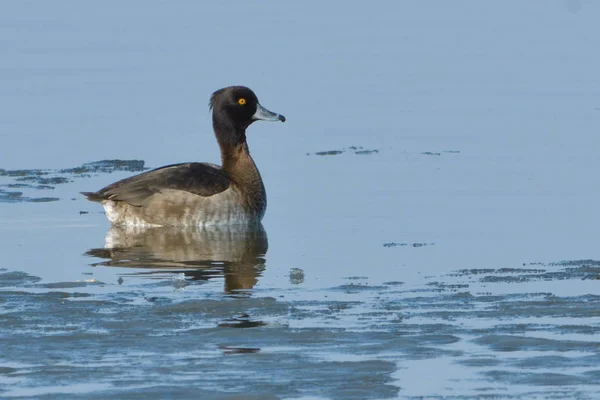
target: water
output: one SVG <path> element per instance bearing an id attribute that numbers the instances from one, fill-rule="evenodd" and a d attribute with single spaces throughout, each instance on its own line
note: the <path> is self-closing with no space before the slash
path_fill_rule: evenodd
<path id="1" fill-rule="evenodd" d="M 463 1 L 445 3 L 367 2 L 283 4 L 275 1 L 210 5 L 193 2 L 105 2 L 96 4 L 7 2 L 0 4 L 1 62 L 0 82 L 0 398 L 192 398 L 227 399 L 596 398 L 600 383 L 600 256 L 597 244 L 597 179 L 600 118 L 598 39 L 600 6 L 590 1 L 557 1 L 488 3 Z M 111 229 L 100 207 L 79 195 L 148 168 L 184 161 L 219 162 L 206 102 L 214 90 L 234 83 L 253 87 L 265 107 L 288 116 L 286 124 L 255 123 L 248 132 L 250 147 L 265 181 L 270 203 L 262 226 L 248 231 L 236 228 L 144 231 Z"/>

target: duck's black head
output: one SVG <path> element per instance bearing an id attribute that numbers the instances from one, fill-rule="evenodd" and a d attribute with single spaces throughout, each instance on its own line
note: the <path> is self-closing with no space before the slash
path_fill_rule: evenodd
<path id="1" fill-rule="evenodd" d="M 228 142 L 237 142 L 241 140 L 245 141 L 245 129 L 256 120 L 277 121 L 285 122 L 285 116 L 274 113 L 261 106 L 254 92 L 249 88 L 242 86 L 232 86 L 218 90 L 212 94 L 209 105 L 213 112 L 213 121 L 215 132 L 220 140 L 224 139 Z"/>

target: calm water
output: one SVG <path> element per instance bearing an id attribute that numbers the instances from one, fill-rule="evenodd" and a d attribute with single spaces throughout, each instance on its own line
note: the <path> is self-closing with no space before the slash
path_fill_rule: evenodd
<path id="1" fill-rule="evenodd" d="M 392 398 L 595 399 L 600 387 L 600 249 L 597 244 L 600 150 L 600 3 L 582 0 L 519 2 L 304 2 L 290 4 L 273 1 L 210 5 L 199 2 L 3 2 L 0 6 L 0 342 L 0 398 L 388 399 Z M 249 130 L 249 144 L 267 186 L 270 204 L 262 226 L 252 229 L 133 230 L 111 229 L 99 206 L 85 201 L 78 191 L 93 190 L 148 168 L 184 161 L 219 162 L 207 102 L 212 91 L 234 83 L 253 87 L 265 107 L 288 116 L 286 124 L 255 123 Z"/>

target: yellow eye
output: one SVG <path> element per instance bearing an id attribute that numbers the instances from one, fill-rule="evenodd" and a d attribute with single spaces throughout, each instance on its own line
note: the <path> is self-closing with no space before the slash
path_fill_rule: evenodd
<path id="1" fill-rule="evenodd" d="M 246 99 L 244 98 L 240 98 L 238 101 L 239 104 L 241 105 L 245 105 L 246 103 Z"/>

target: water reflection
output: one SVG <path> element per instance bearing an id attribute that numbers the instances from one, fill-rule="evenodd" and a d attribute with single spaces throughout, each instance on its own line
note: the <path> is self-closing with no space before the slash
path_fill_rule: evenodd
<path id="1" fill-rule="evenodd" d="M 151 270 L 132 274 L 137 276 L 162 274 L 166 272 L 181 273 L 194 280 L 206 280 L 224 275 L 226 292 L 252 288 L 264 269 L 265 258 L 268 247 L 267 235 L 262 225 L 232 226 L 177 229 L 164 227 L 152 228 L 112 227 L 107 234 L 105 247 L 86 251 L 87 255 L 107 260 L 91 265 L 145 269 Z"/>

